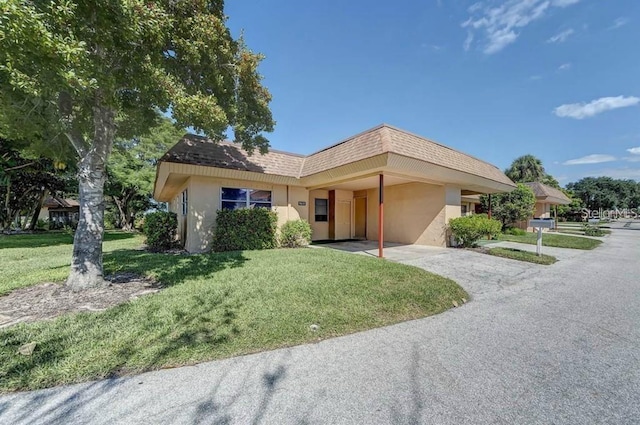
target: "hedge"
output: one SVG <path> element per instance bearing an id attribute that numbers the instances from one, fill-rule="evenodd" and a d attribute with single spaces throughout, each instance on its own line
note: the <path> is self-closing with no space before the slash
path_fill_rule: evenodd
<path id="1" fill-rule="evenodd" d="M 502 224 L 499 220 L 490 219 L 484 215 L 477 214 L 451 219 L 449 224 L 453 235 L 457 243 L 463 247 L 471 247 L 476 245 L 477 241 L 483 237 L 492 236 L 496 236 L 501 230 Z"/>
<path id="2" fill-rule="evenodd" d="M 270 249 L 277 247 L 277 214 L 270 210 L 263 208 L 244 208 L 233 210 L 221 210 L 217 211 L 216 224 L 213 241 L 213 250 L 221 252 L 226 251 L 249 250 Z"/>
<path id="3" fill-rule="evenodd" d="M 160 251 L 169 249 L 173 247 L 175 242 L 177 229 L 177 217 L 175 213 L 171 212 L 158 211 L 145 215 L 143 230 L 147 238 L 146 242 L 150 250 L 155 251 Z"/>

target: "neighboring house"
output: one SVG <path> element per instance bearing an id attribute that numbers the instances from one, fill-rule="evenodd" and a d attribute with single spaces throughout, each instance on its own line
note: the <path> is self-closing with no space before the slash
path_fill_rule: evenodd
<path id="1" fill-rule="evenodd" d="M 56 197 L 49 197 L 44 202 L 38 218 L 42 220 L 48 220 L 50 229 L 61 228 L 66 225 L 71 226 L 75 226 L 79 219 L 79 203 L 77 200 L 69 199 L 63 199 Z"/>
<path id="2" fill-rule="evenodd" d="M 461 215 L 463 216 L 475 214 L 480 212 L 481 206 L 480 195 L 467 195 L 461 197 Z"/>
<path id="3" fill-rule="evenodd" d="M 307 156 L 271 150 L 265 155 L 256 153 L 252 157 L 235 144 L 227 142 L 216 143 L 204 137 L 187 134 L 159 160 L 154 190 L 155 200 L 169 203 L 170 210 L 178 214 L 180 239 L 188 252 L 201 252 L 210 249 L 217 211 L 223 208 L 262 207 L 271 208 L 278 213 L 279 224 L 296 219 L 308 220 L 313 230 L 313 240 L 334 240 L 357 239 L 378 240 L 382 256 L 382 241 L 410 244 L 447 246 L 447 221 L 461 215 L 461 196 L 510 191 L 516 187 L 497 167 L 443 145 L 388 125 L 381 125 Z"/>
<path id="4" fill-rule="evenodd" d="M 556 229 L 557 227 L 557 205 L 569 205 L 572 201 L 560 190 L 538 182 L 523 183 L 531 188 L 536 198 L 535 211 L 533 218 L 552 218 L 556 220 Z M 538 230 L 528 226 L 528 221 L 525 223 L 520 223 L 520 228 L 532 231 L 536 231 Z"/>

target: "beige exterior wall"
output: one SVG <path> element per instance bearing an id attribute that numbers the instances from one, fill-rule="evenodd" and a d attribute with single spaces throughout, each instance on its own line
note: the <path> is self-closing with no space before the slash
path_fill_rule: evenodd
<path id="1" fill-rule="evenodd" d="M 312 240 L 325 240 L 329 239 L 329 226 L 328 221 L 320 222 L 315 222 L 315 199 L 328 199 L 328 190 L 313 190 L 309 192 L 309 197 L 308 201 L 309 209 L 309 222 L 311 226 L 312 230 Z"/>
<path id="2" fill-rule="evenodd" d="M 215 225 L 216 213 L 221 207 L 221 191 L 222 187 L 255 189 L 271 191 L 272 199 L 272 208 L 278 215 L 278 225 L 280 226 L 289 220 L 300 219 L 308 220 L 308 191 L 303 188 L 244 180 L 224 179 L 195 176 L 188 179 L 184 186 L 188 191 L 188 213 L 185 221 L 181 220 L 182 209 L 181 204 L 181 189 L 177 197 L 170 202 L 170 210 L 178 214 L 179 235 L 183 235 L 181 226 L 186 226 L 186 238 L 185 249 L 190 252 L 202 252 L 210 250 Z"/>
<path id="3" fill-rule="evenodd" d="M 38 220 L 48 221 L 49 219 L 49 211 L 47 207 L 42 207 L 40 211 L 38 216 Z"/>
<path id="4" fill-rule="evenodd" d="M 385 187 L 384 200 L 384 240 L 388 242 L 440 246 L 446 246 L 446 220 L 447 214 L 454 215 L 454 211 L 447 212 L 445 200 L 445 187 L 421 183 L 410 183 Z M 378 189 L 367 190 L 368 207 L 367 240 L 378 240 Z M 457 212 L 459 216 L 459 207 Z"/>

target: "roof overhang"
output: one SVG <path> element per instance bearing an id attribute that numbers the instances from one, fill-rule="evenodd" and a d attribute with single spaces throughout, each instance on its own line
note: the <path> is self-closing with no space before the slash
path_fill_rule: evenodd
<path id="1" fill-rule="evenodd" d="M 536 197 L 536 202 L 549 203 L 547 204 L 556 205 L 567 205 L 571 204 L 571 200 L 561 199 L 556 197 L 550 196 L 538 196 L 540 197 Z"/>
<path id="2" fill-rule="evenodd" d="M 310 189 L 335 186 L 354 180 L 382 173 L 398 177 L 406 181 L 415 181 L 438 185 L 451 185 L 460 187 L 465 194 L 483 194 L 509 192 L 517 187 L 480 176 L 448 168 L 394 153 L 385 153 L 300 178 L 255 172 L 197 165 L 168 162 L 159 162 L 154 189 L 154 198 L 159 201 L 168 202 L 176 196 L 179 190 L 190 176 L 197 176 L 252 181 L 283 185 L 301 186 Z"/>

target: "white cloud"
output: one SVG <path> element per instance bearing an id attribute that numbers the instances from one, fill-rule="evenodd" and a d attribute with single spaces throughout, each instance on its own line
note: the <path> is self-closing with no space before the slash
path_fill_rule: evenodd
<path id="1" fill-rule="evenodd" d="M 568 29 L 563 31 L 551 37 L 547 40 L 547 43 L 562 43 L 566 41 L 570 35 L 571 35 L 575 32 L 574 29 L 570 28 Z"/>
<path id="2" fill-rule="evenodd" d="M 628 152 L 634 155 L 640 155 L 640 147 L 635 147 L 627 149 L 627 153 Z"/>
<path id="3" fill-rule="evenodd" d="M 543 77 L 540 75 L 533 75 L 529 77 L 529 80 L 532 81 L 537 81 L 542 79 Z"/>
<path id="4" fill-rule="evenodd" d="M 485 6 L 481 3 L 476 3 L 467 9 L 471 17 L 460 25 L 470 31 L 463 45 L 466 51 L 470 48 L 473 41 L 473 31 L 483 33 L 484 45 L 482 49 L 485 54 L 495 54 L 510 44 L 514 43 L 520 35 L 518 31 L 534 21 L 543 17 L 549 8 L 556 7 L 566 7 L 577 3 L 581 0 L 509 0 L 495 7 Z"/>
<path id="5" fill-rule="evenodd" d="M 629 22 L 629 19 L 624 17 L 618 17 L 614 22 L 609 28 L 611 30 L 619 28 L 625 25 Z"/>
<path id="6" fill-rule="evenodd" d="M 616 97 L 605 97 L 594 100 L 588 103 L 583 103 L 565 104 L 555 108 L 554 113 L 559 117 L 568 117 L 578 119 L 582 119 L 594 116 L 603 112 L 610 110 L 637 105 L 640 101 L 640 98 L 632 96 L 627 97 L 623 96 L 618 96 Z"/>
<path id="7" fill-rule="evenodd" d="M 566 7 L 577 3 L 581 0 L 553 0 L 552 3 L 554 6 L 561 7 Z"/>
<path id="8" fill-rule="evenodd" d="M 565 63 L 561 65 L 558 68 L 559 71 L 565 71 L 570 69 L 572 65 L 570 64 L 572 63 Z"/>
<path id="9" fill-rule="evenodd" d="M 594 164 L 615 161 L 616 159 L 614 156 L 602 154 L 591 154 L 580 158 L 574 159 L 569 160 L 564 162 L 563 165 L 573 165 Z"/>
<path id="10" fill-rule="evenodd" d="M 640 162 L 640 155 L 637 155 L 629 157 L 625 157 L 621 158 L 625 161 L 630 162 Z"/>

